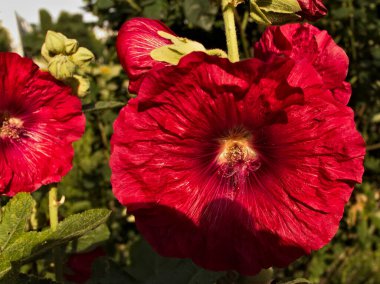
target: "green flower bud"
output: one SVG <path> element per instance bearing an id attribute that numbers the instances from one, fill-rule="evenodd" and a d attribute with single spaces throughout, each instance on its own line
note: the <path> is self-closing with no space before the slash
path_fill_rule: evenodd
<path id="1" fill-rule="evenodd" d="M 79 75 L 75 75 L 71 78 L 69 78 L 65 80 L 65 83 L 71 87 L 73 92 L 74 93 L 80 97 L 84 97 L 88 94 L 90 87 L 90 82 L 88 78 L 83 77 Z"/>
<path id="2" fill-rule="evenodd" d="M 76 52 L 77 52 L 79 45 L 77 41 L 78 40 L 72 39 L 67 39 L 65 42 L 65 53 L 69 55 L 74 54 Z"/>
<path id="3" fill-rule="evenodd" d="M 76 92 L 79 97 L 83 97 L 87 95 L 89 93 L 90 87 L 90 81 L 88 78 L 84 78 L 84 77 L 78 75 L 74 75 L 74 77 L 78 82 L 79 83 L 77 88 L 76 91 Z"/>
<path id="4" fill-rule="evenodd" d="M 88 49 L 86 48 L 80 47 L 75 53 L 70 56 L 71 60 L 78 66 L 82 66 L 87 64 L 91 62 L 95 57 L 93 53 Z"/>
<path id="5" fill-rule="evenodd" d="M 45 45 L 48 52 L 51 54 L 55 55 L 60 54 L 65 52 L 65 42 L 67 39 L 63 34 L 55 32 L 49 30 L 46 35 L 45 41 Z"/>
<path id="6" fill-rule="evenodd" d="M 67 56 L 63 55 L 58 55 L 51 59 L 51 60 L 48 65 L 48 69 L 51 74 L 58 80 L 62 80 L 73 77 L 76 67 L 75 65 Z"/>
<path id="7" fill-rule="evenodd" d="M 46 44 L 44 43 L 41 50 L 41 54 L 44 59 L 48 62 L 50 62 L 51 61 L 53 57 L 51 56 L 50 55 L 50 54 L 46 47 Z"/>

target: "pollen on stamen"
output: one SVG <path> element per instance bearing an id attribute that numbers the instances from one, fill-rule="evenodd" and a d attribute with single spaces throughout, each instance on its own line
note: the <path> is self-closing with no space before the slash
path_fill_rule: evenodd
<path id="1" fill-rule="evenodd" d="M 252 136 L 249 132 L 243 129 L 235 129 L 230 131 L 228 135 L 218 140 L 219 144 L 219 150 L 218 155 L 216 158 L 216 162 L 219 167 L 219 174 L 226 178 L 233 178 L 233 186 L 237 188 L 239 183 L 253 172 L 259 169 L 261 165 L 258 155 L 254 148 L 251 144 Z"/>
<path id="2" fill-rule="evenodd" d="M 9 114 L 3 114 L 0 118 L 0 124 L 1 122 L 0 131 L 0 138 L 5 139 L 3 138 L 15 139 L 19 139 L 21 134 L 23 131 L 23 122 L 21 119 L 14 117 L 10 117 Z"/>

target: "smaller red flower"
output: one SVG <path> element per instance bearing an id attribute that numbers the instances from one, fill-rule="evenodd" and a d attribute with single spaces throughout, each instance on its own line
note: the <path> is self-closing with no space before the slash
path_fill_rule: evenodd
<path id="1" fill-rule="evenodd" d="M 153 68 L 160 68 L 170 65 L 167 63 L 153 60 L 150 54 L 153 50 L 166 45 L 171 44 L 171 41 L 162 37 L 157 33 L 160 31 L 175 35 L 169 28 L 159 21 L 145 18 L 134 18 L 124 23 L 118 34 L 116 46 L 119 59 L 130 80 L 129 91 L 133 93 L 137 93 L 142 80 L 146 72 Z"/>
<path id="2" fill-rule="evenodd" d="M 323 1 L 321 0 L 297 0 L 302 10 L 299 14 L 304 18 L 309 20 L 314 21 L 326 15 L 327 14 L 327 10 L 325 6 L 323 5 Z"/>
<path id="3" fill-rule="evenodd" d="M 106 256 L 106 253 L 103 248 L 95 248 L 97 249 L 87 252 L 83 253 L 71 254 L 66 264 L 71 271 L 71 274 L 67 273 L 64 275 L 65 279 L 69 281 L 77 284 L 81 284 L 85 283 L 89 280 L 91 276 L 92 266 L 95 260 L 101 257 Z"/>
<path id="4" fill-rule="evenodd" d="M 40 71 L 31 59 L 21 57 L 14 53 L 0 53 L 0 194 L 12 196 L 19 192 L 33 192 L 43 185 L 59 181 L 71 169 L 74 152 L 71 144 L 82 136 L 85 126 L 85 118 L 82 112 L 82 106 L 80 100 L 71 94 L 71 89 L 54 79 L 49 73 Z"/>
<path id="5" fill-rule="evenodd" d="M 342 103 L 347 104 L 350 98 L 351 92 L 350 84 L 344 81 L 347 75 L 348 70 L 349 60 L 344 50 L 336 44 L 330 35 L 326 31 L 322 31 L 309 24 L 306 23 L 302 24 L 289 24 L 281 26 L 271 26 L 267 28 L 259 42 L 255 43 L 255 57 L 265 61 L 271 60 L 272 56 L 283 56 L 291 58 L 297 61 L 305 61 L 311 64 L 317 70 L 323 81 L 326 88 L 332 91 L 334 97 Z"/>

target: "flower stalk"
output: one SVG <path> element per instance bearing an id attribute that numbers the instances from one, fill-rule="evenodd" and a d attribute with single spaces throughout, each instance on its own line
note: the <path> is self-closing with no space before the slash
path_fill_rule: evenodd
<path id="1" fill-rule="evenodd" d="M 234 1 L 228 0 L 222 0 L 222 10 L 225 27 L 226 39 L 227 40 L 228 58 L 231 62 L 235 62 L 239 61 L 239 54 L 237 37 L 236 30 L 234 15 L 234 11 L 235 7 Z"/>
<path id="2" fill-rule="evenodd" d="M 49 212 L 50 226 L 52 230 L 52 231 L 56 231 L 58 226 L 58 208 L 63 203 L 57 200 L 58 190 L 56 186 L 52 186 L 49 192 Z M 61 249 L 62 248 L 58 247 L 54 249 L 53 250 L 54 267 L 56 279 L 57 282 L 62 283 L 63 279 L 63 271 L 62 262 Z"/>

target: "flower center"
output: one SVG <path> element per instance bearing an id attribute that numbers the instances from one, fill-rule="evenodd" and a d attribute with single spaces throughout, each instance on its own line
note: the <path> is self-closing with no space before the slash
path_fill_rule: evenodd
<path id="1" fill-rule="evenodd" d="M 250 147 L 249 142 L 245 139 L 227 139 L 221 141 L 221 152 L 218 158 L 218 162 L 222 164 L 227 164 L 231 166 L 235 166 L 246 162 L 253 159 L 256 159 L 257 155 L 255 151 Z"/>
<path id="2" fill-rule="evenodd" d="M 8 113 L 2 113 L 4 114 L 0 114 L 0 138 L 2 138 L 19 139 L 21 134 L 23 131 L 22 126 L 23 128 L 23 121 L 20 119 L 15 117 L 11 117 Z"/>
<path id="3" fill-rule="evenodd" d="M 233 177 L 231 176 L 240 177 L 245 177 L 249 175 L 249 173 L 257 170 L 260 168 L 261 164 L 259 160 L 258 154 L 255 150 L 251 144 L 252 138 L 251 133 L 244 129 L 239 128 L 234 130 L 230 131 L 228 135 L 219 140 L 219 153 L 216 159 L 216 161 L 220 168 L 220 173 L 225 177 Z"/>

